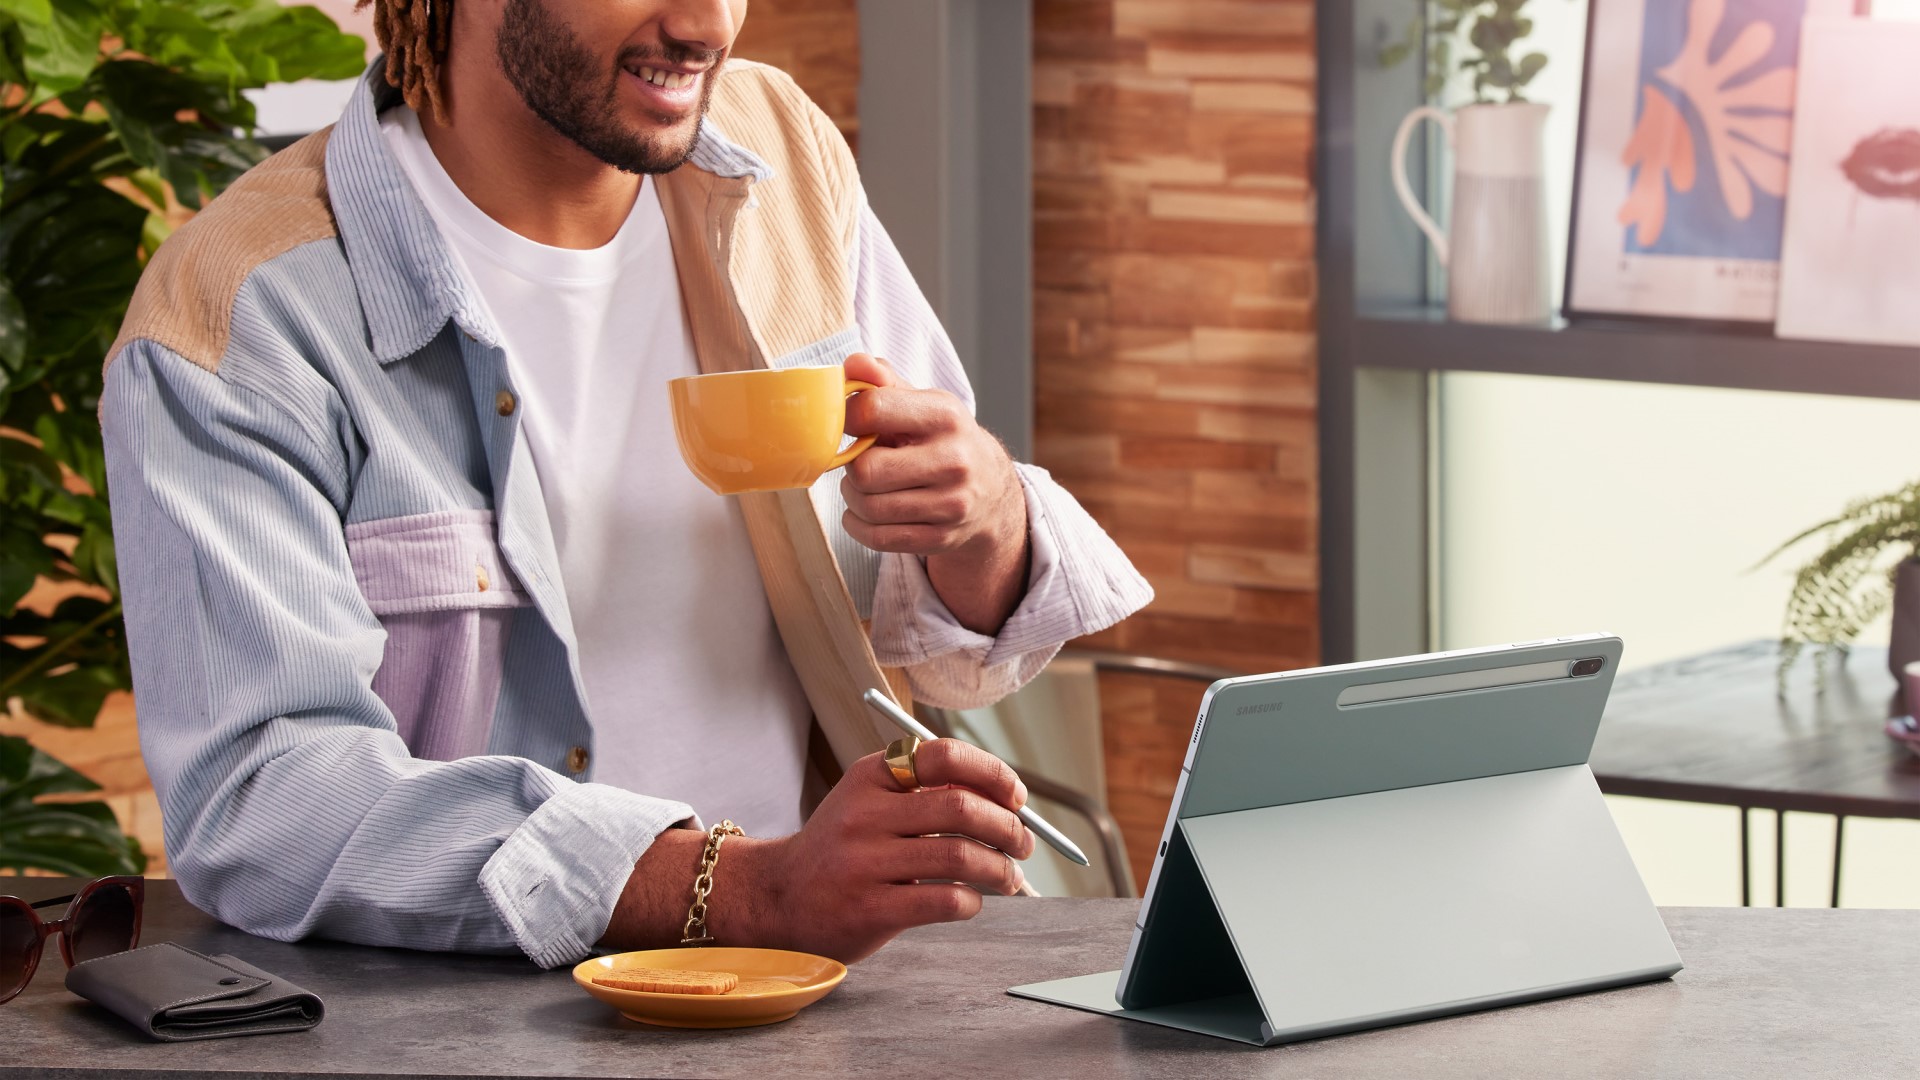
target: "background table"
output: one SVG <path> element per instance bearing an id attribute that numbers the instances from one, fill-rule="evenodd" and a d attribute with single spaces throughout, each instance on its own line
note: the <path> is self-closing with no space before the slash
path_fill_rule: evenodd
<path id="1" fill-rule="evenodd" d="M 328 1017 L 312 1032 L 178 1044 L 150 1043 L 116 1018 L 64 991 L 58 951 L 48 954 L 33 986 L 0 1011 L 0 1076 L 80 1074 L 134 1077 L 391 1076 L 834 1076 L 1113 1077 L 1478 1077 L 1869 1078 L 1920 1075 L 1920 1032 L 1907 1005 L 1920 963 L 1920 912 L 1807 909 L 1674 909 L 1663 912 L 1688 968 L 1669 981 L 1266 1049 L 1007 997 L 1008 986 L 1119 966 L 1136 904 L 1134 900 L 994 899 L 973 922 L 914 930 L 859 966 L 835 993 L 784 1024 L 733 1031 L 672 1031 L 635 1025 L 581 992 L 565 971 L 539 972 L 521 958 L 442 955 L 321 943 L 291 945 L 264 941 L 218 925 L 183 903 L 173 882 L 151 882 L 145 941 L 175 940 L 204 952 L 230 952 L 323 995 Z M 7 879 L 5 889 L 33 899 L 57 893 L 58 881 Z"/>
<path id="2" fill-rule="evenodd" d="M 1829 663 L 1825 689 L 1819 689 L 1810 649 L 1795 664 L 1782 695 L 1776 674 L 1778 651 L 1773 642 L 1756 642 L 1622 674 L 1615 683 L 1590 761 L 1602 791 L 1613 794 L 1727 805 L 1741 808 L 1740 833 L 1743 903 L 1751 903 L 1748 808 L 1772 809 L 1776 814 L 1776 904 L 1784 905 L 1784 813 L 1789 810 L 1831 814 L 1836 818 L 1831 904 L 1839 906 L 1844 827 L 1847 816 L 1920 819 L 1920 760 L 1884 734 L 1885 720 L 1901 707 L 1883 649 L 1856 648 L 1844 664 Z"/>

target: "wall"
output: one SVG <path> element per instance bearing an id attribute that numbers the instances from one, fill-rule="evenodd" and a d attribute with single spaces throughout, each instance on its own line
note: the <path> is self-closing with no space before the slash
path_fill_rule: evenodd
<path id="1" fill-rule="evenodd" d="M 1317 658 L 1317 529 L 1312 155 L 1315 99 L 1312 5 L 1308 0 L 1035 0 L 1035 189 L 1036 459 L 1075 493 L 1153 582 L 1158 597 L 1146 612 L 1082 644 L 1264 671 L 1312 664 Z M 1109 676 L 1102 686 L 1110 800 L 1143 881 L 1171 796 L 1201 687 L 1161 680 Z"/>

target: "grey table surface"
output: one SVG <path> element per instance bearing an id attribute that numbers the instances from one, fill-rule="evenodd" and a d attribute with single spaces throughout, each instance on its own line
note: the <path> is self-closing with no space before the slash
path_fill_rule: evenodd
<path id="1" fill-rule="evenodd" d="M 0 1010 L 0 1075 L 218 1076 L 755 1076 L 1210 1077 L 1675 1077 L 1909 1077 L 1920 1074 L 1920 1027 L 1909 1004 L 1920 986 L 1920 912 L 1800 909 L 1668 909 L 1663 913 L 1688 967 L 1673 980 L 1267 1049 L 1007 997 L 1009 986 L 1118 967 L 1136 901 L 994 898 L 973 922 L 913 930 L 855 968 L 836 992 L 790 1021 L 762 1028 L 712 1032 L 663 1030 L 632 1023 L 579 991 L 565 971 L 542 972 L 511 957 L 452 956 L 324 943 L 281 944 L 224 927 L 187 906 L 172 883 L 155 881 L 143 941 L 175 940 L 203 952 L 230 952 L 323 995 L 329 1011 L 321 1026 L 309 1032 L 179 1044 L 150 1043 L 115 1017 L 64 991 L 58 952 L 47 955 L 33 986 Z M 0 890 L 34 898 L 52 894 L 53 883 L 12 878 Z"/>

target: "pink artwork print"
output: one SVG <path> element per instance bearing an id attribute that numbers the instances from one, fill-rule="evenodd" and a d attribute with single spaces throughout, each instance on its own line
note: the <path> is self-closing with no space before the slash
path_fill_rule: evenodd
<path id="1" fill-rule="evenodd" d="M 1898 346 L 1920 346 L 1920 195 L 1920 24 L 1837 19 L 1808 21 L 1797 108 L 1802 121 L 1794 133 L 1790 181 L 1792 196 L 1787 215 L 1776 328 L 1780 336 Z"/>

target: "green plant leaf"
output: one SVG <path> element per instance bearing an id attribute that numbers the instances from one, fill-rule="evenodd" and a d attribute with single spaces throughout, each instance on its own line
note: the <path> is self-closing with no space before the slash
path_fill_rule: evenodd
<path id="1" fill-rule="evenodd" d="M 282 7 L 270 0 L 261 10 L 271 10 L 275 17 L 264 18 L 231 38 L 233 50 L 261 85 L 277 81 L 294 81 L 307 78 L 342 79 L 359 75 L 365 67 L 365 40 L 357 35 L 342 33 L 327 15 L 312 6 Z"/>
<path id="2" fill-rule="evenodd" d="M 25 780 L 33 764 L 35 750 L 24 737 L 0 735 L 0 793 L 4 792 L 11 785 L 18 784 Z M 0 806 L 4 804 L 4 795 L 0 794 Z"/>
<path id="3" fill-rule="evenodd" d="M 36 533 L 10 521 L 0 527 L 0 614 L 11 614 L 20 600 L 33 586 L 37 578 L 54 570 L 56 553 L 45 545 Z"/>
<path id="4" fill-rule="evenodd" d="M 232 128 L 252 125 L 251 105 L 177 72 L 147 61 L 117 60 L 100 65 L 90 84 L 127 153 L 138 165 L 168 182 L 184 204 L 196 206 L 263 159 L 265 154 L 251 141 L 237 140 L 227 133 Z"/>
<path id="5" fill-rule="evenodd" d="M 92 410 L 70 406 L 64 410 L 44 409 L 35 421 L 33 432 L 41 441 L 43 451 L 81 477 L 95 493 L 89 500 L 89 511 L 85 520 L 109 521 L 106 507 L 100 498 L 105 492 L 106 484 L 101 433 L 96 415 Z"/>
<path id="6" fill-rule="evenodd" d="M 24 59 L 27 74 L 45 92 L 59 94 L 77 88 L 85 82 L 99 55 L 103 24 L 100 12 L 85 0 L 61 0 L 60 4 L 51 7 L 48 21 L 39 24 L 23 21 L 19 23 L 24 43 Z"/>
<path id="7" fill-rule="evenodd" d="M 212 84 L 226 85 L 232 92 L 302 78 L 347 78 L 363 70 L 365 42 L 357 36 L 342 33 L 325 14 L 311 7 L 284 7 L 275 0 L 222 0 L 218 3 L 165 5 L 163 10 L 143 12 L 139 20 L 126 26 L 128 47 L 153 61 Z"/>
<path id="8" fill-rule="evenodd" d="M 78 877 L 141 873 L 147 862 L 135 841 L 123 834 L 112 819 L 111 810 L 103 802 L 41 804 L 19 811 L 0 811 L 0 867 L 43 870 Z"/>
<path id="9" fill-rule="evenodd" d="M 27 647 L 0 638 L 0 699 L 17 696 L 27 713 L 43 721 L 64 726 L 91 726 L 107 694 L 131 687 L 131 674 L 125 649 L 124 624 L 118 603 L 83 595 L 67 596 L 48 617 L 22 610 L 7 620 L 6 633 L 16 639 L 39 639 Z"/>
<path id="10" fill-rule="evenodd" d="M 103 586 L 115 595 L 119 593 L 114 542 L 110 527 L 96 520 L 83 522 L 80 541 L 75 548 L 71 559 L 83 580 Z"/>
<path id="11" fill-rule="evenodd" d="M 99 785 L 30 744 L 23 736 L 0 735 L 0 774 L 0 808 L 15 808 L 27 805 L 44 795 L 62 793 L 84 793 L 100 790 Z"/>
<path id="12" fill-rule="evenodd" d="M 1484 16 L 1475 20 L 1469 34 L 1469 40 L 1472 45 L 1486 53 L 1495 52 L 1503 46 L 1492 20 Z"/>
<path id="13" fill-rule="evenodd" d="M 0 11 L 12 15 L 21 22 L 36 25 L 45 25 L 52 19 L 52 10 L 50 0 L 0 0 Z"/>
<path id="14" fill-rule="evenodd" d="M 147 216 L 142 228 L 140 246 L 142 252 L 149 259 L 173 232 L 173 226 L 163 214 L 152 213 Z"/>
<path id="15" fill-rule="evenodd" d="M 27 91 L 16 105 L 3 111 L 13 112 L 27 107 L 33 99 L 32 79 L 27 74 L 24 57 L 25 45 L 20 22 L 16 19 L 0 19 L 0 82 L 19 86 Z"/>
<path id="16" fill-rule="evenodd" d="M 11 474 L 30 480 L 34 485 L 45 491 L 62 491 L 64 487 L 57 461 L 43 449 L 21 439 L 8 436 L 0 436 L 0 468 Z"/>
<path id="17" fill-rule="evenodd" d="M 83 793 L 99 790 L 99 785 L 16 736 L 0 736 L 0 868 L 41 870 L 76 876 L 141 873 L 147 862 L 137 843 L 122 833 L 110 807 L 100 801 L 40 802 L 47 795 Z"/>
<path id="18" fill-rule="evenodd" d="M 89 339 L 110 338 L 139 274 L 138 235 L 147 214 L 130 201 L 95 183 L 65 185 L 0 211 L 0 268 L 10 276 L 28 319 L 38 361 L 44 366 L 66 358 Z M 39 377 L 31 361 L 20 381 Z"/>
<path id="19" fill-rule="evenodd" d="M 0 389 L 8 385 L 13 374 L 19 372 L 25 364 L 29 344 L 26 314 L 15 293 L 11 281 L 0 275 Z"/>
<path id="20" fill-rule="evenodd" d="M 128 174 L 127 179 L 154 207 L 164 208 L 166 204 L 166 187 L 163 178 L 153 170 L 142 168 Z"/>
<path id="21" fill-rule="evenodd" d="M 98 665 L 77 665 L 68 669 L 55 668 L 60 674 L 39 674 L 31 676 L 14 688 L 28 714 L 40 721 L 62 727 L 89 727 L 94 724 L 108 694 L 127 687 L 117 671 Z"/>

